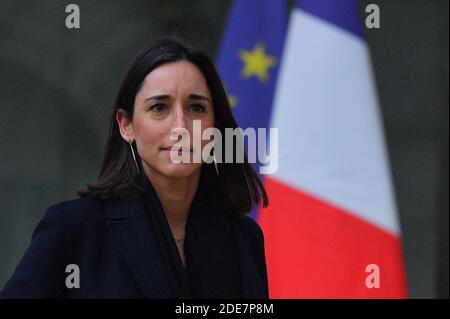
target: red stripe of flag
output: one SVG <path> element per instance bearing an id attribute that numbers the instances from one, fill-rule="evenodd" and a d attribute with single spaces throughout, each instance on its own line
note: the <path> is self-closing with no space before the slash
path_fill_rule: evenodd
<path id="1" fill-rule="evenodd" d="M 265 245 L 271 298 L 405 298 L 407 294 L 405 282 L 400 239 L 396 236 L 349 213 L 344 210 L 313 196 L 294 189 L 285 184 L 267 177 L 265 183 L 270 199 L 269 207 L 261 211 L 258 220 L 265 234 Z M 380 270 L 380 288 L 366 288 L 366 279 L 372 272 L 366 273 L 366 265 L 377 264 Z"/>

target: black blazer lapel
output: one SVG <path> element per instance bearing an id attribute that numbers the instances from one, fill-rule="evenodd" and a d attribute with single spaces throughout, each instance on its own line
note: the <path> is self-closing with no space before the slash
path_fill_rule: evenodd
<path id="1" fill-rule="evenodd" d="M 145 211 L 145 206 L 142 195 L 130 199 L 122 200 L 112 199 L 107 201 L 105 206 L 107 219 L 107 226 L 111 235 L 132 272 L 145 297 L 148 298 L 173 298 L 167 275 L 163 265 L 157 243 L 152 228 Z"/>

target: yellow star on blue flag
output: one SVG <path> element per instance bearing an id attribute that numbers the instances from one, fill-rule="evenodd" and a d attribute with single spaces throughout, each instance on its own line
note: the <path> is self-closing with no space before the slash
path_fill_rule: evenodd
<path id="1" fill-rule="evenodd" d="M 267 54 L 265 50 L 264 44 L 260 43 L 256 43 L 252 51 L 240 50 L 239 57 L 243 62 L 244 66 L 241 71 L 241 75 L 245 80 L 251 76 L 256 76 L 261 82 L 266 83 L 268 80 L 268 69 L 276 65 L 276 58 Z"/>

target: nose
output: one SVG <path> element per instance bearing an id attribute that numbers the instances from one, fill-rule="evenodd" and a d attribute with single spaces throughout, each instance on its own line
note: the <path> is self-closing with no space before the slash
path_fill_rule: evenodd
<path id="1" fill-rule="evenodd" d="M 172 134 L 183 135 L 183 136 L 187 134 L 187 122 L 182 108 L 181 106 L 175 108 L 173 124 Z"/>
<path id="2" fill-rule="evenodd" d="M 183 111 L 182 107 L 178 107 L 176 108 L 175 109 L 175 117 L 174 121 L 175 123 L 175 127 L 186 128 L 186 122 L 185 115 Z"/>

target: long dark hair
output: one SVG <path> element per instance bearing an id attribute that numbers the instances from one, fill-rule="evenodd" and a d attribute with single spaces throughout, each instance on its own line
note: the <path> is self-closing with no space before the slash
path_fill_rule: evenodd
<path id="1" fill-rule="evenodd" d="M 192 44 L 177 37 L 170 36 L 158 39 L 139 52 L 131 65 L 121 86 L 111 115 L 109 133 L 105 147 L 105 151 L 100 173 L 96 181 L 77 192 L 80 197 L 90 196 L 104 199 L 114 197 L 126 198 L 138 194 L 144 190 L 142 179 L 136 168 L 128 143 L 121 137 L 116 119 L 117 110 L 122 109 L 131 121 L 133 114 L 135 97 L 142 85 L 144 79 L 152 70 L 165 63 L 174 61 L 185 60 L 190 62 L 197 66 L 205 78 L 212 96 L 215 118 L 215 125 L 225 137 L 225 128 L 237 128 L 237 124 L 232 114 L 227 96 L 218 74 L 211 60 L 199 49 Z M 204 178 L 218 187 L 225 205 L 231 214 L 241 215 L 257 207 L 268 205 L 268 198 L 262 183 L 245 156 L 244 163 L 218 163 L 220 175 L 217 175 L 212 164 L 202 163 L 202 179 Z M 141 162 L 136 149 L 137 164 L 141 166 Z M 142 166 L 139 171 L 143 172 Z"/>

